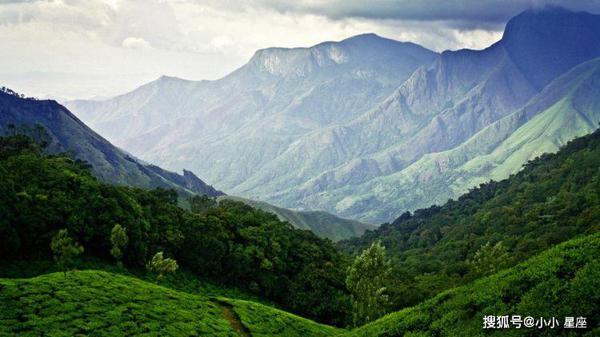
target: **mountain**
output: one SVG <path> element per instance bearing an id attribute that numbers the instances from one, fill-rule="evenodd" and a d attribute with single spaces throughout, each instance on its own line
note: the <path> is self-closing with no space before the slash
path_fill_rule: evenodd
<path id="1" fill-rule="evenodd" d="M 600 44 L 596 34 L 584 34 L 589 30 L 600 31 L 600 16 L 550 8 L 545 10 L 525 12 L 511 20 L 502 39 L 492 46 L 482 51 L 464 50 L 443 53 L 429 66 L 420 68 L 389 97 L 367 113 L 349 122 L 313 133 L 299 140 L 284 153 L 245 182 L 233 189 L 235 193 L 264 199 L 284 206 L 326 210 L 345 217 L 374 222 L 389 221 L 405 210 L 413 210 L 456 197 L 475 185 L 458 177 L 435 186 L 435 194 L 420 190 L 420 183 L 437 178 L 436 172 L 421 172 L 411 164 L 440 152 L 454 149 L 468 141 L 486 127 L 522 108 L 546 86 L 563 69 L 568 69 L 595 55 L 600 57 Z M 527 53 L 538 65 L 535 71 L 553 68 L 542 81 L 532 82 L 533 75 L 529 69 L 523 71 L 519 57 Z M 568 128 L 562 137 L 551 140 L 558 145 L 592 130 L 586 122 L 578 129 Z M 507 165 L 514 171 L 532 157 L 522 154 Z M 548 24 L 560 18 L 560 29 L 570 33 L 557 34 Z M 555 69 L 553 61 L 557 57 L 563 64 Z M 560 45 L 570 45 L 574 51 L 566 51 Z M 455 191 L 443 190 L 450 185 Z M 484 181 L 492 178 L 484 175 Z M 479 150 L 471 147 L 475 154 Z"/>
<path id="2" fill-rule="evenodd" d="M 361 208 L 356 209 L 363 217 L 384 219 L 391 216 L 399 216 L 399 210 L 413 210 L 433 204 L 442 204 L 450 198 L 455 198 L 466 193 L 469 189 L 492 179 L 501 180 L 519 171 L 524 163 L 546 152 L 553 152 L 573 138 L 585 135 L 596 129 L 600 121 L 600 59 L 594 59 L 576 67 L 548 84 L 541 92 L 533 97 L 522 107 L 487 126 L 459 145 L 449 150 L 426 154 L 416 161 L 400 171 L 386 176 L 379 176 L 361 184 L 344 186 L 328 194 L 330 200 L 343 200 L 349 196 L 358 200 L 370 200 Z M 367 208 L 373 204 L 380 206 L 374 209 Z"/>
<path id="3" fill-rule="evenodd" d="M 325 42 L 309 48 L 271 48 L 257 51 L 246 65 L 220 80 L 214 81 L 189 81 L 168 77 L 162 77 L 127 94 L 103 101 L 77 101 L 64 103 L 85 122 L 117 145 L 149 161 L 158 163 L 168 169 L 191 168 L 210 181 L 217 182 L 220 189 L 231 190 L 277 158 L 302 136 L 322 128 L 351 120 L 360 115 L 393 92 L 419 66 L 430 63 L 437 54 L 414 44 L 397 42 L 371 34 L 364 34 L 338 42 Z"/>
<path id="4" fill-rule="evenodd" d="M 43 101 L 18 97 L 7 93 L 0 92 L 0 134 L 15 132 L 31 133 L 36 131 L 35 126 L 42 126 L 49 134 L 49 151 L 54 153 L 70 152 L 77 158 L 90 164 L 96 176 L 105 181 L 117 184 L 148 188 L 162 187 L 175 189 L 184 196 L 196 194 L 214 197 L 225 195 L 202 181 L 192 172 L 184 169 L 182 175 L 165 170 L 155 165 L 145 163 L 117 148 L 90 129 L 63 107 L 54 101 Z M 317 235 L 335 240 L 345 239 L 361 235 L 367 229 L 373 229 L 372 226 L 356 221 L 339 218 L 329 213 L 317 211 L 307 212 L 297 212 L 245 199 L 239 199 L 251 205 L 274 213 L 298 228 L 313 230 Z"/>
<path id="5" fill-rule="evenodd" d="M 388 287 L 391 301 L 396 309 L 413 305 L 452 287 L 466 284 L 480 277 L 513 265 L 559 243 L 574 237 L 600 232 L 600 170 L 600 129 L 589 135 L 570 141 L 556 153 L 547 153 L 529 162 L 517 173 L 502 181 L 483 184 L 455 200 L 451 200 L 442 205 L 405 213 L 390 224 L 384 224 L 374 231 L 366 232 L 362 237 L 340 242 L 339 247 L 354 255 L 375 242 L 381 242 L 394 262 L 395 283 Z M 532 143 L 542 145 L 546 137 L 553 140 L 554 134 L 543 134 Z M 543 115 L 542 119 L 556 120 L 561 128 L 567 129 L 573 125 Z M 572 71 L 577 72 L 585 70 L 589 65 L 585 64 Z M 552 130 L 548 126 L 542 125 L 540 130 Z"/>
<path id="6" fill-rule="evenodd" d="M 333 241 L 337 241 L 361 236 L 366 230 L 372 230 L 377 227 L 354 220 L 344 219 L 323 211 L 296 211 L 275 206 L 265 202 L 230 196 L 222 196 L 218 198 L 239 201 L 258 209 L 275 214 L 282 221 L 287 221 L 296 228 L 310 230 L 318 236 L 323 238 L 327 238 Z"/>
<path id="7" fill-rule="evenodd" d="M 117 260 L 125 268 L 145 275 L 149 261 L 162 254 L 176 261 L 181 270 L 185 272 L 184 279 L 208 280 L 212 283 L 239 289 L 269 301 L 298 314 L 318 319 L 322 322 L 343 326 L 348 319 L 349 299 L 344 283 L 345 258 L 330 240 L 320 238 L 310 231 L 294 229 L 291 224 L 281 221 L 273 214 L 256 209 L 239 202 L 224 200 L 203 209 L 192 207 L 188 210 L 179 206 L 173 193 L 158 189 L 149 190 L 106 183 L 93 176 L 89 166 L 74 160 L 66 154 L 47 154 L 34 140 L 22 135 L 0 137 L 0 259 L 0 264 L 15 262 L 55 261 L 60 270 L 71 269 L 75 260 L 58 253 L 53 244 L 57 235 L 66 236 L 84 247 L 82 260 L 90 259 L 112 264 Z M 126 242 L 115 257 L 113 234 L 120 226 Z"/>
<path id="8" fill-rule="evenodd" d="M 523 125 L 533 116 L 544 114 L 544 104 L 530 105 L 531 100 L 543 100 L 544 90 L 561 75 L 580 64 L 600 56 L 600 16 L 582 12 L 573 12 L 557 7 L 526 10 L 508 22 L 501 40 L 484 50 L 457 50 L 434 54 L 414 45 L 383 39 L 373 35 L 362 35 L 339 42 L 328 42 L 309 48 L 282 49 L 272 48 L 258 51 L 249 63 L 221 80 L 196 82 L 170 78 L 162 78 L 125 95 L 103 101 L 79 101 L 67 103 L 75 113 L 132 153 L 171 169 L 191 168 L 230 193 L 292 209 L 317 209 L 369 223 L 387 222 L 402 213 L 454 198 L 482 181 L 503 178 L 542 151 L 551 151 L 567 141 L 590 131 L 595 118 L 552 133 L 543 149 L 533 152 L 535 135 L 523 136 L 529 130 L 544 128 Z M 426 164 L 449 150 L 462 157 L 449 159 L 454 162 L 502 151 L 494 148 L 510 137 L 507 132 L 525 141 L 513 144 L 510 157 L 497 164 L 499 168 L 483 169 L 474 162 L 463 167 L 461 174 L 444 173 L 444 163 Z M 507 118 L 514 118 L 526 108 L 528 117 L 514 120 L 509 128 L 499 130 Z M 565 121 L 572 119 L 578 108 L 557 111 Z M 127 124 L 127 129 L 117 135 L 115 125 Z M 482 141 L 486 143 L 482 150 L 475 145 Z M 431 169 L 421 171 L 424 165 Z"/>
<path id="9" fill-rule="evenodd" d="M 23 132 L 27 133 L 36 132 L 36 126 L 42 127 L 47 134 L 48 150 L 53 153 L 66 152 L 72 153 L 75 157 L 90 164 L 95 175 L 102 180 L 117 184 L 135 186 L 143 188 L 168 188 L 177 190 L 181 194 L 189 196 L 195 194 L 214 196 L 222 195 L 223 193 L 206 184 L 190 171 L 185 171 L 183 176 L 159 168 L 145 163 L 117 148 L 89 128 L 64 107 L 52 100 L 43 100 L 27 99 L 4 92 L 0 92 L 0 134 L 8 134 L 18 132 Z"/>

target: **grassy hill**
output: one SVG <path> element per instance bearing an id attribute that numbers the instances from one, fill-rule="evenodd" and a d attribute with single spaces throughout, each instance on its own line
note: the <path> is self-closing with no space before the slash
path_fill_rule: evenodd
<path id="1" fill-rule="evenodd" d="M 296 211 L 275 206 L 265 202 L 248 199 L 240 197 L 228 196 L 222 196 L 218 199 L 227 199 L 242 202 L 255 208 L 275 214 L 282 221 L 286 221 L 297 228 L 310 230 L 318 236 L 324 238 L 328 238 L 335 241 L 361 236 L 366 230 L 371 230 L 376 228 L 376 226 L 353 220 L 341 218 L 327 212 L 321 211 Z"/>
<path id="2" fill-rule="evenodd" d="M 252 336 L 334 336 L 342 331 L 257 303 L 223 298 L 216 299 L 177 291 L 131 277 L 100 271 L 76 271 L 67 273 L 54 273 L 28 279 L 0 279 L 0 302 L 4 303 L 0 311 L 0 336 L 20 335 L 25 336 L 74 336 L 79 335 L 112 336 L 133 335 L 158 336 L 244 336 L 238 329 L 240 326 Z"/>
<path id="3" fill-rule="evenodd" d="M 600 233 L 589 236 L 572 240 L 555 247 L 521 264 L 465 286 L 446 291 L 419 305 L 391 314 L 348 333 L 346 337 L 410 336 L 414 337 L 447 336 L 600 336 L 600 254 Z M 533 328 L 486 330 L 482 328 L 484 315 L 517 315 L 548 318 L 557 317 L 561 322 L 561 327 L 553 329 L 541 329 Z M 579 330 L 563 329 L 564 317 L 587 317 L 589 328 Z"/>
<path id="4" fill-rule="evenodd" d="M 242 203 L 226 200 L 207 209 L 191 211 L 178 207 L 176 191 L 160 190 L 144 190 L 130 187 L 110 185 L 98 181 L 85 166 L 64 155 L 47 155 L 26 136 L 0 137 L 0 261 L 27 261 L 51 258 L 50 239 L 63 229 L 85 249 L 84 256 L 114 263 L 115 259 L 111 252 L 111 233 L 117 224 L 124 229 L 128 238 L 122 257 L 123 264 L 127 269 L 140 270 L 158 251 L 176 260 L 180 267 L 200 278 L 211 280 L 215 283 L 239 288 L 276 303 L 293 312 L 328 323 L 344 326 L 349 310 L 349 297 L 344 285 L 345 257 L 337 251 L 331 241 L 322 239 L 307 230 L 295 230 L 290 224 L 279 221 L 275 215 L 255 209 Z M 322 301 L 323 305 L 312 306 L 315 301 Z"/>
<path id="5" fill-rule="evenodd" d="M 88 335 L 101 336 L 137 335 L 152 336 L 199 336 L 309 337 L 342 336 L 346 337 L 411 336 L 597 336 L 600 331 L 600 234 L 593 234 L 563 243 L 525 262 L 465 286 L 446 291 L 423 303 L 388 315 L 374 322 L 350 331 L 323 325 L 256 302 L 177 291 L 127 276 L 94 270 L 48 274 L 28 279 L 0 279 L 0 336 L 39 336 L 43 335 L 60 336 Z M 588 318 L 588 329 L 570 330 L 562 328 L 494 330 L 482 330 L 482 323 L 484 315 L 514 315 L 536 317 L 556 317 L 562 321 L 567 316 Z"/>

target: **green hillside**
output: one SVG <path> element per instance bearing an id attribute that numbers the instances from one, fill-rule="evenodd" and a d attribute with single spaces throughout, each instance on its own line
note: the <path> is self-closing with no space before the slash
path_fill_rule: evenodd
<path id="1" fill-rule="evenodd" d="M 150 336 L 199 336 L 309 337 L 342 336 L 346 337 L 409 336 L 596 336 L 600 331 L 600 251 L 600 233 L 566 242 L 514 267 L 476 281 L 471 284 L 444 292 L 429 300 L 414 307 L 390 314 L 374 322 L 350 331 L 346 331 L 317 323 L 255 302 L 180 292 L 130 277 L 101 271 L 80 271 L 49 274 L 29 279 L 0 279 L 0 336 L 39 336 L 43 335 L 60 336 L 88 335 L 101 336 L 139 335 Z M 539 317 L 557 317 L 561 322 L 560 328 L 495 330 L 482 330 L 482 322 L 485 315 L 517 315 Z M 570 330 L 561 327 L 565 317 L 581 317 L 587 318 L 588 329 Z"/>
<path id="2" fill-rule="evenodd" d="M 256 208 L 275 214 L 282 221 L 286 221 L 293 225 L 297 228 L 310 230 L 318 236 L 336 241 L 360 236 L 367 230 L 371 230 L 376 228 L 376 226 L 371 225 L 357 221 L 338 217 L 330 213 L 322 211 L 296 211 L 275 206 L 268 203 L 239 197 L 229 196 L 222 196 L 218 199 L 227 199 L 242 202 Z"/>
<path id="3" fill-rule="evenodd" d="M 390 314 L 378 320 L 352 331 L 344 336 L 348 337 L 409 336 L 413 337 L 496 336 L 598 336 L 600 332 L 600 255 L 600 234 L 595 234 L 586 237 L 572 240 L 551 249 L 523 263 L 489 277 L 484 278 L 466 286 L 446 291 L 427 301 L 414 307 Z M 555 317 L 560 320 L 560 327 L 552 329 L 547 327 L 542 329 L 534 328 L 483 330 L 483 317 L 488 315 L 500 316 L 509 315 L 516 315 L 548 318 Z M 588 329 L 563 329 L 564 317 L 581 317 L 587 317 Z"/>
<path id="4" fill-rule="evenodd" d="M 321 336 L 333 336 L 342 331 L 257 303 L 222 298 L 217 300 L 202 296 L 177 291 L 130 277 L 99 271 L 77 271 L 66 273 L 53 273 L 29 279 L 0 279 L 0 301 L 3 305 L 0 309 L 0 336 L 74 336 L 78 335 L 111 336 L 135 335 L 152 336 L 244 336 L 239 327 L 249 332 L 248 336 L 280 336 L 284 337 Z"/>
<path id="5" fill-rule="evenodd" d="M 595 233 L 600 229 L 600 130 L 592 134 L 572 141 L 555 154 L 545 154 L 529 163 L 517 174 L 503 181 L 484 184 L 459 198 L 448 202 L 443 205 L 404 214 L 391 224 L 385 224 L 361 237 L 341 243 L 341 247 L 350 253 L 357 253 L 375 241 L 381 241 L 394 261 L 395 278 L 389 289 L 394 309 L 414 305 L 446 289 L 461 285 L 505 267 L 511 266 L 576 235 Z M 493 267 L 479 267 L 475 258 L 478 253 L 493 255 Z M 491 248 L 498 244 L 496 251 Z"/>
<path id="6" fill-rule="evenodd" d="M 128 241 L 122 251 L 122 263 L 127 269 L 142 270 L 155 254 L 162 251 L 166 257 L 175 259 L 183 270 L 218 284 L 238 288 L 275 303 L 293 312 L 327 323 L 344 326 L 349 316 L 349 296 L 344 284 L 346 259 L 329 240 L 321 239 L 309 231 L 294 229 L 290 224 L 282 222 L 274 215 L 231 200 L 225 200 L 212 207 L 192 212 L 178 207 L 176 191 L 170 190 L 148 190 L 102 183 L 92 175 L 87 165 L 75 161 L 65 155 L 47 155 L 26 136 L 0 137 L 0 261 L 30 261 L 36 259 L 49 259 L 54 255 L 50 248 L 51 240 L 57 233 L 67 231 L 69 237 L 83 246 L 85 258 L 93 258 L 113 263 L 117 262 L 112 252 L 112 231 L 119 225 L 125 232 Z M 319 306 L 312 306 L 317 301 L 325 301 Z"/>

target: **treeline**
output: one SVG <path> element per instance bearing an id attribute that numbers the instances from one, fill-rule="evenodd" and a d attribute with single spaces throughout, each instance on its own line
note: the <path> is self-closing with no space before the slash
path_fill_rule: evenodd
<path id="1" fill-rule="evenodd" d="M 385 224 L 359 238 L 349 240 L 340 244 L 343 250 L 356 254 L 378 240 L 387 248 L 387 253 L 393 260 L 393 277 L 387 287 L 392 309 L 398 309 L 416 304 L 446 289 L 461 285 L 515 264 L 554 245 L 579 235 L 600 231 L 600 130 L 592 134 L 570 142 L 556 154 L 545 154 L 525 165 L 522 171 L 506 180 L 484 184 L 456 200 L 452 200 L 443 205 L 404 214 L 390 224 Z"/>
<path id="2" fill-rule="evenodd" d="M 225 200 L 217 204 L 210 199 L 197 197 L 191 200 L 191 212 L 177 206 L 177 194 L 170 190 L 146 190 L 102 183 L 92 176 L 87 165 L 73 160 L 65 155 L 45 155 L 39 146 L 29 138 L 20 135 L 0 138 L 0 259 L 20 259 L 49 258 L 53 255 L 50 246 L 52 238 L 65 228 L 73 240 L 84 247 L 84 254 L 116 262 L 111 234 L 117 225 L 127 234 L 118 256 L 127 268 L 143 268 L 157 252 L 164 252 L 165 257 L 173 258 L 183 268 L 205 278 L 251 291 L 272 300 L 297 313 L 327 323 L 343 326 L 350 321 L 350 298 L 345 286 L 345 273 L 347 262 L 330 241 L 321 239 L 308 231 L 298 230 L 269 213 L 254 209 L 241 203 Z"/>

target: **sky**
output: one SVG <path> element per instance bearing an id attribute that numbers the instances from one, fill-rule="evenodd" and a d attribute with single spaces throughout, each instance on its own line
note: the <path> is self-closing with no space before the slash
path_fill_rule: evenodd
<path id="1" fill-rule="evenodd" d="M 55 98 L 59 100 L 108 97 L 127 92 L 162 75 L 174 76 L 193 80 L 218 79 L 246 63 L 257 49 L 272 47 L 293 47 L 310 46 L 323 41 L 337 41 L 354 35 L 371 32 L 392 39 L 415 42 L 436 51 L 465 48 L 479 49 L 487 47 L 501 38 L 503 28 L 509 18 L 528 8 L 549 5 L 559 5 L 572 9 L 600 13 L 600 0 L 376 0 L 366 1 L 344 0 L 295 0 L 291 1 L 255 0 L 0 0 L 0 85 L 9 87 L 30 96 Z"/>

